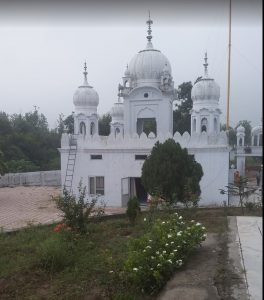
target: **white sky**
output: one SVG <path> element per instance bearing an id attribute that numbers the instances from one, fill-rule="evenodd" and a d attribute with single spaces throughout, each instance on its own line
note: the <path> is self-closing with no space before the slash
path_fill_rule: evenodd
<path id="1" fill-rule="evenodd" d="M 221 120 L 224 124 L 226 120 L 228 32 L 228 1 L 224 0 L 220 6 L 210 9 L 204 4 L 200 7 L 191 2 L 170 2 L 166 5 L 160 5 L 141 2 L 121 8 L 119 4 L 110 5 L 111 1 L 100 6 L 82 6 L 81 1 L 77 7 L 65 1 L 65 6 L 55 7 L 51 3 L 37 9 L 33 5 L 23 6 L 15 6 L 0 4 L 0 110 L 10 114 L 29 112 L 35 104 L 47 118 L 51 128 L 55 127 L 60 112 L 66 116 L 74 110 L 72 99 L 74 91 L 83 82 L 83 62 L 87 61 L 89 83 L 97 90 L 100 100 L 98 110 L 100 114 L 108 112 L 117 98 L 117 87 L 124 73 L 126 65 L 138 51 L 144 49 L 146 44 L 148 8 L 150 8 L 154 23 L 152 27 L 153 45 L 167 56 L 171 64 L 175 87 L 186 81 L 194 82 L 197 77 L 203 74 L 203 63 L 204 51 L 208 51 L 209 75 L 215 79 L 220 86 L 221 91 L 220 106 L 223 112 Z M 253 6 L 245 6 L 243 10 L 240 5 L 246 3 L 233 0 L 232 33 L 230 125 L 235 126 L 238 120 L 249 119 L 254 126 L 260 123 L 262 114 L 262 27 L 261 1 L 253 1 Z"/>

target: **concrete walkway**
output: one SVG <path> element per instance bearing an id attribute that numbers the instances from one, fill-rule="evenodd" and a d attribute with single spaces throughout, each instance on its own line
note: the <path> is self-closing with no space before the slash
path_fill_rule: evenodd
<path id="1" fill-rule="evenodd" d="M 12 231 L 27 227 L 30 225 L 47 224 L 62 221 L 61 212 L 56 207 L 55 203 L 51 198 L 60 195 L 61 191 L 60 187 L 28 186 L 18 186 L 13 188 L 8 187 L 0 188 L 0 230 L 6 231 Z M 124 208 L 106 207 L 105 211 L 105 215 L 112 215 L 125 213 L 126 209 Z"/>
<path id="2" fill-rule="evenodd" d="M 251 300 L 259 300 L 263 299 L 262 296 L 262 260 L 262 217 L 252 217 L 244 216 L 246 217 L 238 216 L 237 221 L 238 234 L 241 250 L 242 264 L 246 272 L 245 273 L 246 281 L 248 289 L 249 296 Z"/>

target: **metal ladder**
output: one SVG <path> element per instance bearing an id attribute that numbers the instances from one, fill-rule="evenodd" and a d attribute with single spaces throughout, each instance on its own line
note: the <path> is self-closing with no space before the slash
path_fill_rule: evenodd
<path id="1" fill-rule="evenodd" d="M 64 184 L 64 188 L 70 193 L 72 193 L 72 184 L 74 172 L 75 163 L 76 159 L 77 151 L 77 135 L 72 134 L 70 137 L 69 144 L 70 148 L 69 149 L 67 165 L 65 179 Z"/>

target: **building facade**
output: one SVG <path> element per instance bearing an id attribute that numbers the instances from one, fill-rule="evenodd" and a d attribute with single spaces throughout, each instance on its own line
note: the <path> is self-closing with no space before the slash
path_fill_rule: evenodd
<path id="1" fill-rule="evenodd" d="M 151 30 L 152 20 L 147 20 L 148 32 L 146 48 L 138 52 L 132 59 L 125 71 L 118 89 L 118 100 L 113 106 L 111 113 L 111 132 L 109 136 L 99 136 L 98 131 L 98 118 L 97 109 L 99 102 L 99 96 L 87 80 L 86 64 L 84 72 L 84 83 L 77 90 L 74 95 L 74 135 L 63 133 L 61 141 L 61 179 L 66 188 L 76 194 L 80 180 L 87 186 L 89 197 L 97 195 L 109 206 L 121 207 L 126 205 L 130 197 L 137 196 L 142 203 L 146 202 L 147 194 L 140 181 L 142 166 L 146 157 L 150 154 L 152 148 L 157 141 L 163 142 L 171 137 L 183 147 L 187 148 L 189 154 L 195 156 L 196 161 L 202 165 L 204 175 L 200 183 L 201 189 L 201 196 L 200 205 L 222 205 L 227 196 L 219 194 L 219 190 L 228 184 L 229 158 L 229 151 L 226 132 L 220 132 L 220 111 L 219 107 L 220 89 L 216 82 L 208 76 L 207 54 L 204 65 L 204 76 L 193 87 L 192 92 L 193 108 L 191 112 L 191 135 L 187 131 L 182 135 L 177 132 L 173 135 L 173 101 L 177 99 L 177 93 L 174 84 L 170 62 L 162 52 L 154 48 L 152 41 Z"/>

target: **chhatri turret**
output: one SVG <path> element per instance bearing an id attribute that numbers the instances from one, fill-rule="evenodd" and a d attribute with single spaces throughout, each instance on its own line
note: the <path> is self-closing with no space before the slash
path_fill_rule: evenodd
<path id="1" fill-rule="evenodd" d="M 213 78 L 210 78 L 208 74 L 208 62 L 207 53 L 205 53 L 204 62 L 204 76 L 198 81 L 194 85 L 192 89 L 191 95 L 193 102 L 193 107 L 191 113 L 191 134 L 198 133 L 206 132 L 208 134 L 216 134 L 220 132 L 220 117 L 221 111 L 219 108 L 220 88 Z"/>
<path id="2" fill-rule="evenodd" d="M 89 85 L 87 78 L 87 66 L 85 61 L 83 74 L 84 76 L 84 81 L 82 85 L 78 87 L 73 97 L 73 101 L 75 109 L 74 118 L 74 134 L 90 135 L 94 135 L 98 130 L 98 120 L 97 109 L 99 102 L 99 97 L 97 93 L 93 88 L 93 87 Z"/>

